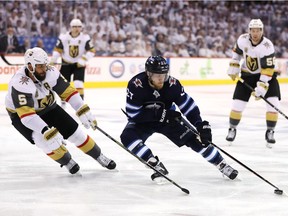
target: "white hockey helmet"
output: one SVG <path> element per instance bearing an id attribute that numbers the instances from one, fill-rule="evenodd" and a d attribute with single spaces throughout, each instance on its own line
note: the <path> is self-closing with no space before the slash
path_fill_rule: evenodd
<path id="1" fill-rule="evenodd" d="M 37 47 L 33 47 L 35 48 L 28 49 L 24 54 L 25 64 L 28 69 L 28 64 L 30 63 L 32 65 L 33 69 L 34 70 L 30 72 L 34 72 L 35 70 L 35 65 L 38 64 L 47 64 L 48 62 L 48 56 L 46 52 L 41 48 Z"/>
<path id="2" fill-rule="evenodd" d="M 70 27 L 79 26 L 83 27 L 83 25 L 80 19 L 72 19 L 70 23 Z"/>
<path id="3" fill-rule="evenodd" d="M 252 28 L 261 28 L 263 31 L 264 26 L 261 20 L 259 19 L 253 19 L 249 22 L 248 29 L 249 30 Z"/>

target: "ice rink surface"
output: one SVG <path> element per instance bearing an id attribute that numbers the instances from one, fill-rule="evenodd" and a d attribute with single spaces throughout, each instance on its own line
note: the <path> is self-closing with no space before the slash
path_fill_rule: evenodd
<path id="1" fill-rule="evenodd" d="M 11 125 L 5 110 L 4 99 L 6 92 L 0 92 L 0 118 L 1 130 L 0 137 L 1 141 L 0 162 L 0 216 L 110 216 L 210 216 L 241 216 L 246 215 L 269 216 L 288 216 L 288 198 L 285 194 L 281 196 L 274 194 L 274 188 L 267 181 L 288 193 L 288 121 L 281 114 L 275 132 L 276 144 L 272 149 L 268 149 L 264 138 L 266 129 L 265 118 L 265 101 L 256 101 L 251 98 L 238 129 L 235 141 L 230 147 L 225 139 L 227 133 L 232 93 L 235 85 L 223 86 L 192 86 L 184 88 L 195 99 L 202 113 L 203 118 L 211 122 L 214 143 L 262 176 L 266 181 L 261 179 L 227 156 L 222 154 L 228 163 L 239 171 L 239 177 L 233 181 L 223 178 L 220 172 L 213 166 L 207 163 L 202 157 L 186 147 L 178 148 L 162 135 L 154 134 L 146 143 L 162 161 L 170 172 L 169 177 L 182 187 L 186 188 L 191 192 L 188 196 L 170 182 L 160 185 L 150 180 L 151 170 L 147 168 L 135 158 L 99 131 L 87 130 L 90 136 L 94 138 L 105 154 L 115 160 L 117 164 L 117 170 L 110 171 L 103 168 L 95 161 L 81 152 L 71 143 L 67 146 L 73 157 L 79 164 L 81 168 L 81 175 L 73 176 L 49 158 L 39 149 L 26 141 Z M 99 127 L 118 140 L 121 133 L 126 123 L 126 119 L 121 110 L 125 105 L 125 87 L 114 89 L 86 89 L 86 99 L 97 119 Z M 280 110 L 288 116 L 288 85 L 281 84 L 282 97 Z M 74 113 L 68 106 L 67 112 Z"/>

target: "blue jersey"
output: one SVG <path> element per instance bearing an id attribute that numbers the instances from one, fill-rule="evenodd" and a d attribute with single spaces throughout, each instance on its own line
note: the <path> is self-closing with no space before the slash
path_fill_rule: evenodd
<path id="1" fill-rule="evenodd" d="M 133 77 L 129 82 L 127 88 L 126 111 L 128 118 L 128 120 L 137 123 L 146 123 L 159 122 L 160 115 L 164 109 L 175 109 L 176 104 L 181 112 L 196 128 L 198 123 L 202 122 L 199 109 L 192 97 L 189 96 L 184 90 L 184 88 L 179 81 L 179 80 L 171 76 L 166 80 L 162 89 L 158 90 L 154 89 L 149 83 L 148 78 L 146 72 L 142 72 Z"/>

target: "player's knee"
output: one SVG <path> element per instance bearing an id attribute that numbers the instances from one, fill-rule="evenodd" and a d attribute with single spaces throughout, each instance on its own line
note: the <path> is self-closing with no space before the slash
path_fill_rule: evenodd
<path id="1" fill-rule="evenodd" d="M 191 139 L 185 143 L 185 145 L 193 150 L 198 153 L 199 152 L 203 149 L 203 147 L 201 143 L 196 139 Z"/>
<path id="2" fill-rule="evenodd" d="M 129 129 L 123 129 L 125 130 L 121 133 L 120 138 L 120 139 L 124 146 L 126 146 L 127 143 L 129 143 L 129 141 L 131 138 L 130 132 Z"/>
<path id="3" fill-rule="evenodd" d="M 79 89 L 77 88 L 82 89 L 84 88 L 84 82 L 79 80 L 74 80 L 74 84 L 75 88 Z"/>
<path id="4" fill-rule="evenodd" d="M 134 129 L 130 128 L 128 128 L 126 127 L 120 136 L 121 141 L 125 147 L 126 147 L 135 140 L 138 140 L 139 138 L 139 136 L 135 133 Z"/>
<path id="5" fill-rule="evenodd" d="M 242 101 L 242 100 L 235 99 L 234 101 L 233 99 L 232 106 L 232 110 L 236 111 L 234 112 L 239 112 L 239 113 L 243 112 L 246 107 L 247 103 L 246 101 Z"/>
<path id="6" fill-rule="evenodd" d="M 68 138 L 67 140 L 72 143 L 76 145 L 77 146 L 82 145 L 80 144 L 84 143 L 87 138 L 87 134 L 82 131 L 80 127 L 78 127 L 74 133 L 69 137 Z"/>
<path id="7" fill-rule="evenodd" d="M 32 135 L 32 137 L 34 141 L 36 146 L 41 149 L 47 154 L 52 152 L 60 147 L 60 144 L 57 142 L 53 142 L 48 145 L 46 140 L 44 138 L 43 134 L 35 132 L 33 132 Z"/>

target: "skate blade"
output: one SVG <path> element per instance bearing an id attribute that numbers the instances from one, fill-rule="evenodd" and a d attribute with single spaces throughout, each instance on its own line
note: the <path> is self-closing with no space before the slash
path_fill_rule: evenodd
<path id="1" fill-rule="evenodd" d="M 163 177 L 158 177 L 153 180 L 156 184 L 161 185 L 168 183 L 168 181 Z"/>
<path id="2" fill-rule="evenodd" d="M 276 144 L 274 143 L 268 143 L 267 141 L 266 146 L 266 147 L 270 149 Z"/>
<path id="3" fill-rule="evenodd" d="M 71 175 L 71 176 L 76 178 L 83 177 L 81 172 L 79 171 L 76 173 Z"/>
<path id="4" fill-rule="evenodd" d="M 228 146 L 232 146 L 233 142 L 231 141 L 226 141 L 228 142 Z"/>

